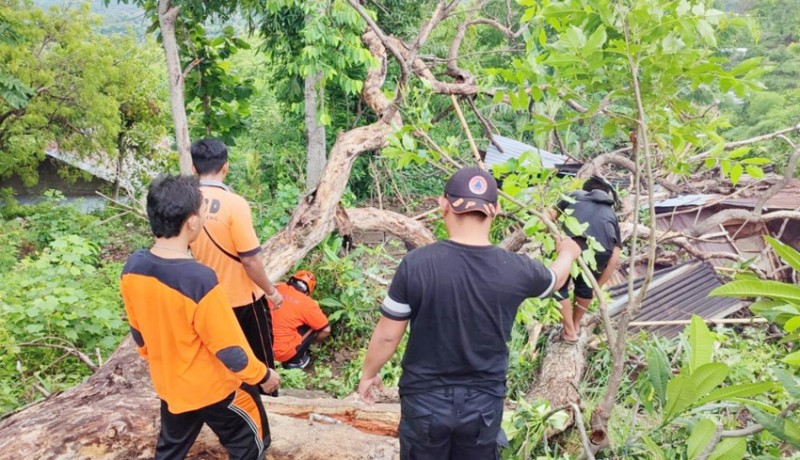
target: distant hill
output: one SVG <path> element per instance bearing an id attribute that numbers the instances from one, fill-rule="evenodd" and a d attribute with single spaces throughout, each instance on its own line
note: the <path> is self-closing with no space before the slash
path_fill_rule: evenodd
<path id="1" fill-rule="evenodd" d="M 38 6 L 44 9 L 48 9 L 52 7 L 76 7 L 81 4 L 86 2 L 90 3 L 92 12 L 103 18 L 103 25 L 97 30 L 103 34 L 125 33 L 131 30 L 138 36 L 143 36 L 149 24 L 145 19 L 143 10 L 136 6 L 123 4 L 118 4 L 115 0 L 111 0 L 107 8 L 102 0 L 33 0 L 34 5 Z"/>

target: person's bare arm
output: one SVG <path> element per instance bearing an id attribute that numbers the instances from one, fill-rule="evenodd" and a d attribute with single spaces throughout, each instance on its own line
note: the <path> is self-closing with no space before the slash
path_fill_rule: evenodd
<path id="1" fill-rule="evenodd" d="M 318 331 L 317 335 L 315 339 L 315 342 L 321 342 L 327 338 L 328 338 L 331 332 L 331 326 L 329 325 L 322 329 L 322 330 Z"/>
<path id="2" fill-rule="evenodd" d="M 603 286 L 610 278 L 616 269 L 618 265 L 620 257 L 621 252 L 621 248 L 617 247 L 614 247 L 611 257 L 607 265 L 597 280 L 599 286 Z"/>
<path id="3" fill-rule="evenodd" d="M 378 373 L 380 369 L 392 356 L 395 352 L 402 337 L 405 332 L 408 321 L 398 321 L 382 316 L 371 338 L 364 362 L 361 379 L 358 388 L 358 392 L 361 399 L 369 404 L 375 403 L 375 397 L 371 391 L 374 386 L 380 388 L 381 382 Z"/>
<path id="4" fill-rule="evenodd" d="M 256 254 L 251 256 L 241 257 L 241 262 L 249 278 L 265 292 L 268 300 L 272 303 L 274 308 L 278 308 L 282 302 L 282 297 L 278 292 L 274 285 L 267 276 L 259 255 Z"/>
<path id="5" fill-rule="evenodd" d="M 578 259 L 582 252 L 580 247 L 575 241 L 570 238 L 564 238 L 556 243 L 557 258 L 550 266 L 556 275 L 556 283 L 554 289 L 560 289 L 569 278 L 571 267 L 574 261 Z"/>

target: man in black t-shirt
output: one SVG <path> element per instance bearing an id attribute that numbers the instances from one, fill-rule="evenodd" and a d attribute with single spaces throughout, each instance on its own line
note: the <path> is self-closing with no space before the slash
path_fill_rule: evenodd
<path id="1" fill-rule="evenodd" d="M 596 269 L 592 271 L 600 287 L 604 285 L 616 269 L 619 259 L 622 244 L 621 240 L 618 220 L 614 208 L 617 198 L 614 188 L 607 180 L 599 176 L 592 176 L 583 184 L 583 189 L 569 194 L 570 199 L 561 201 L 558 206 L 560 211 L 571 210 L 571 215 L 587 226 L 583 235 L 574 235 L 566 228 L 565 232 L 570 236 L 585 250 L 587 246 L 586 237 L 591 235 L 604 249 L 595 253 Z M 577 341 L 580 328 L 580 322 L 593 297 L 593 288 L 582 276 L 573 277 L 575 309 L 570 301 L 568 281 L 555 295 L 561 306 L 563 329 L 561 333 L 562 340 L 573 343 Z"/>
<path id="2" fill-rule="evenodd" d="M 439 202 L 450 239 L 411 251 L 399 265 L 381 309 L 382 316 L 371 338 L 358 391 L 364 402 L 374 403 L 373 387 L 380 387 L 379 369 L 394 354 L 410 320 L 411 326 L 406 351 L 402 361 L 403 372 L 400 380 L 401 414 L 399 433 L 402 459 L 499 459 L 498 446 L 508 364 L 508 343 L 518 307 L 525 298 L 548 296 L 568 279 L 571 264 L 580 254 L 580 247 L 568 237 L 557 244 L 558 257 L 549 269 L 540 262 L 496 247 L 489 242 L 490 223 L 498 211 L 496 182 L 489 173 L 473 167 L 461 169 L 451 177 Z"/>

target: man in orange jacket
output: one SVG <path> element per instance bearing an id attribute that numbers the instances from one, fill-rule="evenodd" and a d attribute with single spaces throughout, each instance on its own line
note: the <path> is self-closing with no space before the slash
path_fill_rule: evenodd
<path id="1" fill-rule="evenodd" d="M 139 354 L 147 360 L 155 390 L 161 400 L 161 428 L 156 446 L 155 459 L 183 459 L 205 423 L 214 431 L 232 459 L 264 459 L 271 438 L 266 414 L 257 390 L 258 385 L 267 393 L 275 391 L 280 381 L 278 374 L 270 370 L 254 356 L 213 270 L 196 262 L 189 253 L 189 245 L 201 232 L 204 224 L 205 206 L 198 180 L 192 177 L 167 176 L 153 181 L 147 197 L 147 213 L 156 243 L 148 250 L 140 250 L 130 256 L 122 272 L 120 287 L 132 334 Z"/>
<path id="2" fill-rule="evenodd" d="M 279 283 L 276 287 L 284 300 L 282 307 L 276 310 L 272 310 L 272 315 L 274 330 L 274 345 L 275 359 L 282 362 L 283 368 L 305 368 L 310 361 L 309 348 L 313 342 L 320 342 L 329 336 L 331 329 L 326 316 L 317 303 L 310 296 L 316 284 L 316 279 L 312 272 L 302 269 L 292 276 L 287 283 Z"/>

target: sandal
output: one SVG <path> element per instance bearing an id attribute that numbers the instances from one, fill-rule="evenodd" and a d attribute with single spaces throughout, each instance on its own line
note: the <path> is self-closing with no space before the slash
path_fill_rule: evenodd
<path id="1" fill-rule="evenodd" d="M 560 339 L 563 341 L 563 342 L 571 344 L 576 344 L 578 343 L 578 339 L 570 339 L 566 338 L 564 334 L 564 332 L 563 328 L 559 334 Z"/>

